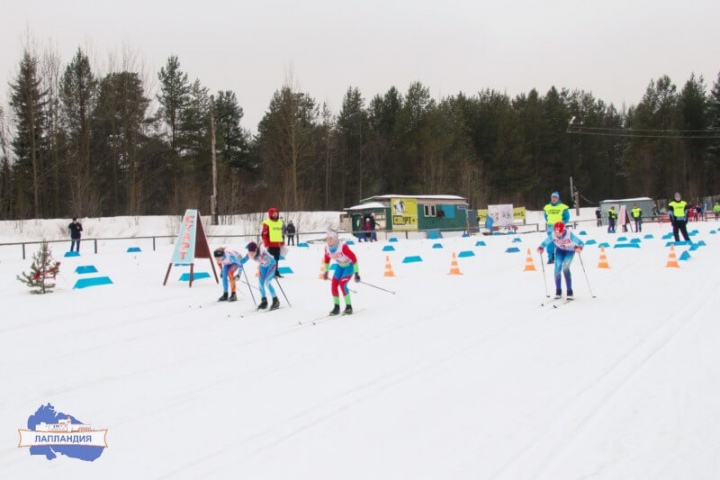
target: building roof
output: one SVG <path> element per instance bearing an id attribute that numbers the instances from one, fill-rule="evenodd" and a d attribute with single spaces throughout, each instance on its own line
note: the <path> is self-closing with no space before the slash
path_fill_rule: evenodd
<path id="1" fill-rule="evenodd" d="M 421 200 L 444 200 L 463 201 L 467 201 L 467 199 L 463 197 L 454 195 L 416 195 L 394 194 L 387 194 L 385 195 L 380 195 L 367 198 L 361 200 L 361 205 L 363 202 L 380 201 L 389 201 L 394 198 L 409 198 Z"/>
<path id="2" fill-rule="evenodd" d="M 599 203 L 608 203 L 623 202 L 644 201 L 652 201 L 652 199 L 648 197 L 636 197 L 636 198 L 614 199 L 603 200 Z"/>
<path id="3" fill-rule="evenodd" d="M 369 210 L 386 209 L 389 205 L 379 202 L 370 202 L 361 204 L 343 209 L 344 211 L 348 211 L 352 212 Z"/>

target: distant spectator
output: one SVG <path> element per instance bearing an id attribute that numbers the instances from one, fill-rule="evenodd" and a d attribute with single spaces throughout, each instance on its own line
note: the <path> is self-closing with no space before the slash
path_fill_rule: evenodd
<path id="1" fill-rule="evenodd" d="M 292 220 L 290 220 L 287 225 L 286 228 L 287 240 L 287 244 L 290 245 L 295 246 L 295 240 L 296 228 Z"/>
<path id="2" fill-rule="evenodd" d="M 701 204 L 698 203 L 695 207 L 696 218 L 698 221 L 703 220 L 705 220 L 704 215 L 704 210 Z"/>
<path id="3" fill-rule="evenodd" d="M 376 222 L 374 216 L 371 214 L 366 217 L 365 224 L 366 237 L 366 241 L 377 241 L 376 226 Z"/>
<path id="4" fill-rule="evenodd" d="M 595 212 L 596 218 L 596 225 L 599 227 L 603 226 L 602 225 L 602 211 L 600 206 L 599 205 Z"/>
<path id="5" fill-rule="evenodd" d="M 83 230 L 82 224 L 76 219 L 78 218 L 73 218 L 68 227 L 70 231 L 71 237 L 71 252 L 75 251 L 79 253 L 80 244 L 81 238 L 81 233 Z"/>
<path id="6" fill-rule="evenodd" d="M 713 213 L 714 211 L 715 215 L 716 220 L 720 219 L 720 202 L 716 202 L 713 208 Z"/>

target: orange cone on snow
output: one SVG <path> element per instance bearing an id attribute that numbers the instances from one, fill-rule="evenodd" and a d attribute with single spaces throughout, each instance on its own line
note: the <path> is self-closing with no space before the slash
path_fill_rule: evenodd
<path id="1" fill-rule="evenodd" d="M 598 268 L 604 269 L 608 269 L 610 268 L 605 251 L 604 247 L 601 247 L 600 260 L 599 258 Z"/>
<path id="2" fill-rule="evenodd" d="M 260 269 L 259 265 L 258 265 L 255 275 L 256 278 L 260 276 Z"/>
<path id="3" fill-rule="evenodd" d="M 677 260 L 673 245 L 671 245 L 667 263 L 665 268 L 679 268 L 680 266 Z"/>
<path id="4" fill-rule="evenodd" d="M 395 275 L 392 269 L 390 262 L 389 256 L 386 255 L 386 259 L 384 275 L 386 277 L 394 277 Z"/>
<path id="5" fill-rule="evenodd" d="M 533 261 L 531 253 L 531 249 L 527 248 L 527 255 L 524 268 L 523 271 L 536 271 L 536 268 Z"/>
<path id="6" fill-rule="evenodd" d="M 318 278 L 321 280 L 324 280 L 325 266 L 324 260 L 322 258 L 321 261 L 321 266 L 319 276 Z"/>
<path id="7" fill-rule="evenodd" d="M 462 275 L 462 272 L 460 271 L 458 263 L 456 258 L 456 254 L 453 252 L 452 256 L 451 267 L 449 272 L 448 275 Z"/>

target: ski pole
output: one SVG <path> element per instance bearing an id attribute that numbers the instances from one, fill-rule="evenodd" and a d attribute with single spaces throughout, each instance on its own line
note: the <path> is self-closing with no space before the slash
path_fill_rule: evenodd
<path id="1" fill-rule="evenodd" d="M 397 292 L 389 290 L 388 290 L 378 286 L 362 281 L 359 282 L 359 283 L 378 289 L 394 295 Z"/>
<path id="2" fill-rule="evenodd" d="M 547 282 L 545 270 L 543 256 L 541 251 L 540 254 L 540 262 L 542 270 L 542 273 L 544 288 L 545 297 L 548 298 L 549 296 L 547 286 Z"/>
<path id="3" fill-rule="evenodd" d="M 589 291 L 593 299 L 597 297 L 593 294 L 591 286 L 585 269 L 583 260 L 580 252 L 578 252 L 578 256 L 580 260 L 581 265 L 586 281 Z"/>
<path id="4" fill-rule="evenodd" d="M 274 277 L 285 299 L 289 307 L 291 307 L 291 305 L 282 287 L 278 278 L 276 277 Z"/>
<path id="5" fill-rule="evenodd" d="M 246 270 L 243 268 L 242 270 L 245 277 L 245 282 L 243 282 L 247 285 L 254 303 L 256 306 L 257 304 L 257 303 L 253 294 L 251 286 L 249 283 L 247 276 Z"/>
<path id="6" fill-rule="evenodd" d="M 253 285 L 248 283 L 244 280 L 240 279 L 241 283 L 249 287 L 247 288 L 253 289 L 258 291 L 260 290 L 259 287 L 257 287 Z"/>

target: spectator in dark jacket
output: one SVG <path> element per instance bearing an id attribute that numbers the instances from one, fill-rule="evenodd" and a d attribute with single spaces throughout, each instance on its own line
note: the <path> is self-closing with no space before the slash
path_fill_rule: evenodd
<path id="1" fill-rule="evenodd" d="M 82 225 L 76 218 L 72 218 L 72 223 L 68 226 L 71 236 L 71 252 L 74 251 L 79 252 L 81 236 L 81 232 L 83 231 Z"/>
<path id="2" fill-rule="evenodd" d="M 296 228 L 292 220 L 290 220 L 287 225 L 286 228 L 287 244 L 295 246 L 295 240 Z"/>

